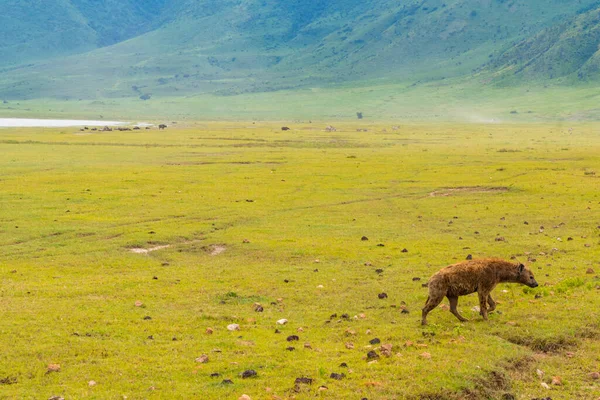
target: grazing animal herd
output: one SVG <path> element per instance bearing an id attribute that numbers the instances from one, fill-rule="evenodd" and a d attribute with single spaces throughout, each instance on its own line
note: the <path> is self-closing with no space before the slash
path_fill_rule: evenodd
<path id="1" fill-rule="evenodd" d="M 80 128 L 80 131 L 87 131 L 85 130 L 96 131 L 109 132 L 115 130 L 120 131 L 124 131 L 141 130 L 141 127 L 137 126 L 132 127 L 134 128 L 126 127 L 118 127 L 112 128 L 108 126 L 104 126 L 104 127 L 100 129 L 96 128 L 91 128 L 91 129 L 86 126 L 82 128 Z M 159 124 L 161 125 L 158 125 L 159 130 L 167 129 L 167 125 L 163 124 Z M 145 127 L 146 130 L 150 130 L 152 128 L 148 126 Z"/>

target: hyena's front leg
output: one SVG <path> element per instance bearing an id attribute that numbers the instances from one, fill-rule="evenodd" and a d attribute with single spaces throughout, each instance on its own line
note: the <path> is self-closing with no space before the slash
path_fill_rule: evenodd
<path id="1" fill-rule="evenodd" d="M 489 295 L 489 292 L 480 290 L 478 293 L 479 300 L 480 304 L 480 313 L 484 320 L 488 320 L 487 300 Z"/>

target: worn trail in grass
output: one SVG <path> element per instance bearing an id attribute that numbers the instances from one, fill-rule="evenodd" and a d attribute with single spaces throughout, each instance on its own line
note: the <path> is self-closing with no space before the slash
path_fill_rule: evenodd
<path id="1" fill-rule="evenodd" d="M 600 236 L 600 138 L 597 125 L 578 125 L 570 129 L 552 125 L 377 125 L 344 123 L 336 132 L 324 132 L 324 125 L 299 124 L 284 133 L 274 124 L 217 123 L 190 125 L 165 131 L 107 132 L 83 135 L 76 129 L 0 129 L 0 349 L 0 398 L 47 398 L 55 394 L 70 398 L 195 398 L 236 399 L 245 392 L 254 399 L 279 398 L 512 398 L 590 399 L 600 397 L 600 383 L 588 374 L 600 371 L 599 312 Z M 485 324 L 473 309 L 477 296 L 462 297 L 458 306 L 471 321 L 461 324 L 445 309 L 432 311 L 428 328 L 419 326 L 420 310 L 428 294 L 421 284 L 441 267 L 468 256 L 517 258 L 531 267 L 541 285 L 537 290 L 502 284 L 494 292 L 500 306 Z M 385 356 L 374 339 L 393 346 L 390 358 Z M 365 359 L 371 349 L 381 356 L 375 363 Z M 239 374 L 254 369 L 258 376 L 244 379 Z M 60 364 L 60 372 L 48 372 L 48 364 Z M 240 324 L 240 331 L 227 331 L 227 324 Z M 551 385 L 552 376 L 560 376 L 563 385 Z M 299 377 L 312 378 L 312 384 L 294 382 Z M 208 364 L 194 361 L 206 353 Z M 255 303 L 260 303 L 265 311 L 255 312 Z M 339 381 L 331 373 L 345 374 Z"/>

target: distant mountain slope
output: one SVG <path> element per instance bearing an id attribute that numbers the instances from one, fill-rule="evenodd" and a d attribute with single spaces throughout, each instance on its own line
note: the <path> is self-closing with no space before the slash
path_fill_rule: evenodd
<path id="1" fill-rule="evenodd" d="M 103 0 L 99 1 L 89 0 L 3 0 L 0 4 L 0 65 L 23 63 L 50 57 L 87 51 L 114 44 L 146 32 L 153 27 L 154 20 L 160 15 L 166 0 Z"/>
<path id="2" fill-rule="evenodd" d="M 0 16 L 0 38 L 7 38 L 10 32 L 22 32 L 18 39 L 0 41 L 0 53 L 13 53 L 12 62 L 42 59 L 19 67 L 0 67 L 0 97 L 14 99 L 53 97 L 63 99 L 82 99 L 132 97 L 188 96 L 200 93 L 232 94 L 278 90 L 361 81 L 387 79 L 409 83 L 469 75 L 488 61 L 493 54 L 503 54 L 494 60 L 494 67 L 504 70 L 523 61 L 543 45 L 521 46 L 521 51 L 501 53 L 512 44 L 539 35 L 558 38 L 559 26 L 584 8 L 580 17 L 592 13 L 596 2 L 589 0 L 294 0 L 279 1 L 247 0 L 54 0 L 44 9 L 40 2 L 34 4 L 29 15 L 19 1 L 7 0 L 10 6 L 0 4 L 0 11 L 8 9 L 12 15 L 22 15 L 17 23 Z M 72 54 L 59 60 L 50 56 Z M 2 21 L 14 24 L 11 29 L 3 25 Z M 546 73 L 544 80 L 557 76 Z"/>
<path id="3" fill-rule="evenodd" d="M 600 2 L 596 2 L 590 6 L 580 10 L 577 15 L 544 29 L 540 32 L 518 43 L 504 52 L 490 64 L 491 69 L 499 71 L 499 75 L 505 80 L 533 79 L 538 80 L 564 78 L 582 80 L 598 79 L 600 70 Z"/>

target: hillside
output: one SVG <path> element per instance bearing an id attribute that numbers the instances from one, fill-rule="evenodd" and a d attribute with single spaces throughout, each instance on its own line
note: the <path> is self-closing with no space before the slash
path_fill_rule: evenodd
<path id="1" fill-rule="evenodd" d="M 540 32 L 519 42 L 505 51 L 488 66 L 492 71 L 496 71 L 500 81 L 513 82 L 524 79 L 541 81 L 545 80 L 560 79 L 567 82 L 586 81 L 594 80 L 599 77 L 600 65 L 600 1 L 590 7 L 583 8 L 574 16 L 544 29 Z"/>
<path id="2" fill-rule="evenodd" d="M 11 100 L 50 98 L 61 100 L 130 99 L 142 100 L 203 95 L 234 95 L 318 87 L 394 84 L 412 85 L 452 78 L 468 79 L 485 65 L 487 74 L 503 71 L 500 76 L 514 75 L 511 70 L 519 69 L 523 79 L 550 80 L 577 70 L 590 76 L 593 72 L 593 59 L 573 66 L 563 65 L 564 70 L 550 72 L 537 54 L 548 43 L 561 38 L 563 44 L 544 54 L 551 69 L 567 51 L 581 48 L 581 36 L 593 47 L 595 31 L 591 26 L 598 14 L 596 2 L 591 0 L 411 0 L 405 1 L 381 0 L 361 1 L 353 0 L 264 2 L 257 0 L 228 0 L 216 2 L 205 0 L 156 0 L 144 2 L 105 0 L 93 4 L 88 0 L 55 0 L 43 10 L 39 2 L 33 12 L 12 0 L 3 9 L 2 38 L 0 52 L 12 54 L 0 66 L 0 98 Z M 581 32 L 580 37 L 569 38 L 573 31 Z M 12 37 L 8 32 L 21 32 Z"/>
<path id="3" fill-rule="evenodd" d="M 0 6 L 0 66 L 19 64 L 60 56 L 85 52 L 98 48 L 109 46 L 139 35 L 153 29 L 155 19 L 160 15 L 166 0 L 145 0 L 141 2 L 134 0 L 104 0 L 100 1 L 82 0 L 23 1 L 19 0 L 4 0 Z"/>

